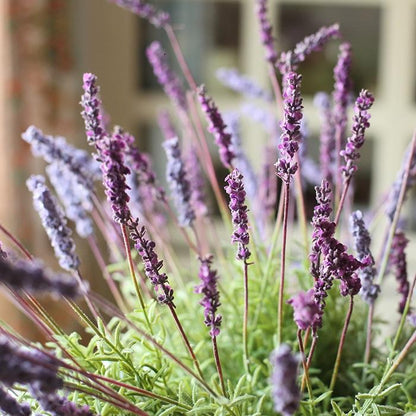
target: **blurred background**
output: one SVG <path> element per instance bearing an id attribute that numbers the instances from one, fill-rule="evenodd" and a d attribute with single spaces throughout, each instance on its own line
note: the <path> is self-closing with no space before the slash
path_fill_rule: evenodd
<path id="1" fill-rule="evenodd" d="M 159 109 L 170 106 L 153 74 L 145 56 L 145 48 L 156 38 L 165 46 L 173 66 L 175 61 L 164 33 L 132 14 L 104 0 L 0 0 L 0 51 L 2 64 L 0 68 L 0 222 L 8 227 L 37 255 L 51 255 L 45 235 L 32 208 L 31 197 L 25 186 L 25 181 L 30 174 L 40 170 L 43 164 L 32 157 L 27 144 L 19 136 L 32 123 L 48 134 L 65 136 L 72 144 L 87 148 L 79 104 L 82 91 L 82 73 L 91 71 L 98 76 L 104 106 L 114 124 L 118 124 L 135 134 L 140 148 L 153 154 L 158 175 L 163 178 L 164 156 L 160 150 L 162 136 L 155 122 Z M 286 50 L 321 26 L 339 22 L 342 32 L 353 48 L 353 75 L 355 91 L 366 88 L 373 92 L 376 98 L 368 141 L 364 149 L 357 183 L 358 203 L 364 206 L 377 201 L 394 179 L 401 162 L 403 151 L 410 139 L 416 123 L 416 0 L 298 0 L 269 0 L 269 17 L 273 21 L 278 50 Z M 264 87 L 269 86 L 254 8 L 255 0 L 162 0 L 150 2 L 169 12 L 175 29 L 197 83 L 204 83 L 222 110 L 240 107 L 240 97 L 220 84 L 215 75 L 217 67 L 233 67 L 255 79 Z M 323 52 L 314 54 L 301 67 L 307 121 L 311 136 L 310 145 L 313 154 L 318 148 L 319 118 L 312 104 L 313 95 L 318 89 L 330 93 L 333 87 L 332 71 L 336 61 L 338 42 L 332 42 Z M 254 164 L 260 166 L 259 144 L 263 142 L 264 134 L 257 124 L 248 124 L 243 139 Z"/>

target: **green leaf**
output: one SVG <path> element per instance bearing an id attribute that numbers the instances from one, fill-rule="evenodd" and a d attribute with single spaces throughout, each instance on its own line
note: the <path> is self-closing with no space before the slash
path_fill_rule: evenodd
<path id="1" fill-rule="evenodd" d="M 321 402 L 327 398 L 327 397 L 331 396 L 332 392 L 333 391 L 327 391 L 323 393 L 315 399 L 313 401 L 314 404 L 320 403 Z"/>
<path id="2" fill-rule="evenodd" d="M 381 414 L 379 410 L 377 405 L 374 402 L 372 405 L 373 412 L 375 416 L 381 416 Z"/>
<path id="3" fill-rule="evenodd" d="M 336 416 L 344 416 L 345 414 L 334 400 L 331 400 L 331 405 Z"/>
<path id="4" fill-rule="evenodd" d="M 406 412 L 399 408 L 394 406 L 384 405 L 378 405 L 378 409 L 382 415 L 401 415 L 406 413 Z"/>
<path id="5" fill-rule="evenodd" d="M 401 387 L 401 383 L 397 383 L 387 388 L 377 395 L 377 397 L 381 398 L 389 394 L 393 391 L 396 390 Z"/>

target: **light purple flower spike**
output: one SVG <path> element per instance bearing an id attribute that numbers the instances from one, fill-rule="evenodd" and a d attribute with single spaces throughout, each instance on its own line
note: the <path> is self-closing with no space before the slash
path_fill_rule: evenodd
<path id="1" fill-rule="evenodd" d="M 294 311 L 294 320 L 300 330 L 305 330 L 311 327 L 315 327 L 317 323 L 321 318 L 321 310 L 315 298 L 315 292 L 313 288 L 305 292 L 301 291 L 296 295 L 291 298 L 287 303 L 291 305 Z"/>
<path id="2" fill-rule="evenodd" d="M 0 386 L 0 408 L 6 415 L 11 416 L 31 416 L 32 412 L 29 404 L 25 403 L 20 403 L 9 393 L 4 389 Z"/>
<path id="3" fill-rule="evenodd" d="M 266 60 L 272 64 L 275 64 L 278 56 L 274 45 L 274 38 L 272 34 L 272 27 L 270 22 L 267 16 L 267 0 L 256 0 L 256 13 L 259 21 L 260 27 L 260 35 L 261 41 L 265 49 L 266 55 Z"/>
<path id="4" fill-rule="evenodd" d="M 285 78 L 285 83 L 283 92 L 284 110 L 284 118 L 280 125 L 282 130 L 281 141 L 278 147 L 281 155 L 276 164 L 277 174 L 286 184 L 290 183 L 292 176 L 296 173 L 298 166 L 295 160 L 295 155 L 298 151 L 301 138 L 300 127 L 301 120 L 303 116 L 302 111 L 302 99 L 300 93 L 301 80 L 302 76 L 294 72 L 289 72 Z"/>
<path id="5" fill-rule="evenodd" d="M 300 360 L 300 357 L 293 354 L 290 347 L 286 344 L 283 344 L 271 354 L 270 359 L 272 366 L 272 372 L 270 380 L 272 397 L 274 404 L 274 410 L 284 416 L 292 416 L 296 411 L 298 409 L 301 397 L 300 389 L 297 383 L 298 368 Z"/>
<path id="6" fill-rule="evenodd" d="M 296 45 L 294 49 L 286 52 L 282 52 L 276 64 L 281 74 L 286 74 L 297 69 L 299 64 L 305 60 L 307 56 L 313 52 L 320 51 L 330 39 L 341 37 L 340 36 L 339 24 L 334 24 L 330 26 L 321 28 L 315 33 L 306 37 Z"/>
<path id="7" fill-rule="evenodd" d="M 365 139 L 365 131 L 370 125 L 369 121 L 370 115 L 368 111 L 371 107 L 374 101 L 374 98 L 371 93 L 366 90 L 361 90 L 361 91 L 355 103 L 352 131 L 352 135 L 348 139 L 345 149 L 341 151 L 341 156 L 344 157 L 345 165 L 341 167 L 345 180 L 349 180 L 357 169 L 356 161 L 359 159 L 360 155 L 358 151 L 364 143 Z"/>
<path id="8" fill-rule="evenodd" d="M 169 24 L 170 20 L 170 16 L 167 12 L 161 11 L 156 8 L 152 5 L 145 1 L 141 0 L 108 0 L 114 3 L 121 7 L 126 9 L 149 21 L 152 24 L 157 27 L 163 27 Z"/>
<path id="9" fill-rule="evenodd" d="M 66 270 L 77 271 L 80 263 L 78 257 L 75 252 L 76 248 L 73 240 L 71 236 L 72 232 L 68 227 L 63 211 L 61 207 L 46 185 L 44 176 L 38 175 L 32 175 L 27 181 L 27 186 L 33 195 L 33 204 L 41 219 L 43 227 L 48 235 L 52 246 L 59 261 L 60 266 Z"/>
<path id="10" fill-rule="evenodd" d="M 219 336 L 222 319 L 221 315 L 217 315 L 217 310 L 220 305 L 219 296 L 219 292 L 217 288 L 217 284 L 218 276 L 216 271 L 211 269 L 212 256 L 208 256 L 204 258 L 200 258 L 201 265 L 200 266 L 199 277 L 201 281 L 201 284 L 195 287 L 195 293 L 202 293 L 204 296 L 200 303 L 204 308 L 204 316 L 205 318 L 204 323 L 211 328 L 210 333 L 212 338 Z"/>
<path id="11" fill-rule="evenodd" d="M 231 165 L 235 156 L 232 148 L 231 139 L 231 135 L 225 131 L 226 126 L 221 115 L 212 99 L 206 94 L 205 86 L 201 86 L 198 91 L 199 99 L 203 112 L 204 112 L 209 123 L 208 131 L 212 133 L 219 148 L 219 152 L 221 161 L 225 167 L 231 170 L 233 165 Z"/>

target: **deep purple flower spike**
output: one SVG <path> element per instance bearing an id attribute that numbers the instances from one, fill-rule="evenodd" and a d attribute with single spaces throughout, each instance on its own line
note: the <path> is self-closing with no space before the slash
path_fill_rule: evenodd
<path id="1" fill-rule="evenodd" d="M 29 416 L 32 414 L 31 409 L 29 404 L 25 403 L 19 403 L 13 396 L 0 386 L 0 408 L 6 415 L 11 416 Z"/>
<path id="2" fill-rule="evenodd" d="M 80 263 L 78 257 L 75 252 L 76 251 L 75 244 L 71 236 L 72 232 L 68 227 L 63 211 L 61 207 L 46 185 L 44 176 L 38 175 L 32 175 L 26 182 L 29 190 L 32 191 L 34 208 L 38 213 L 41 219 L 43 227 L 47 233 L 60 265 L 63 269 L 68 270 L 77 271 Z"/>
<path id="3" fill-rule="evenodd" d="M 232 148 L 231 139 L 231 135 L 225 131 L 226 126 L 221 115 L 212 99 L 206 94 L 205 86 L 201 86 L 198 91 L 200 104 L 203 111 L 204 112 L 209 123 L 208 131 L 212 133 L 219 148 L 220 159 L 225 167 L 231 170 L 233 165 L 232 163 L 235 156 Z"/>
<path id="4" fill-rule="evenodd" d="M 276 164 L 277 174 L 286 184 L 290 183 L 292 176 L 296 173 L 298 166 L 295 160 L 295 155 L 299 149 L 299 143 L 301 139 L 300 123 L 303 116 L 302 111 L 302 99 L 300 93 L 301 80 L 302 76 L 294 72 L 289 72 L 285 78 L 285 83 L 283 92 L 284 110 L 284 118 L 280 125 L 282 132 L 281 137 L 281 141 L 278 147 L 281 155 Z"/>
<path id="5" fill-rule="evenodd" d="M 238 244 L 237 259 L 247 261 L 251 254 L 248 248 L 249 240 L 247 208 L 245 201 L 246 194 L 243 183 L 243 177 L 237 169 L 235 169 L 224 179 L 227 183 L 225 190 L 230 198 L 229 207 L 231 212 L 234 229 L 232 236 L 232 242 L 237 242 Z"/>
<path id="6" fill-rule="evenodd" d="M 212 338 L 219 336 L 222 319 L 221 315 L 217 315 L 217 310 L 220 305 L 219 294 L 217 287 L 218 276 L 216 270 L 211 270 L 212 256 L 208 256 L 204 258 L 200 258 L 201 265 L 200 266 L 199 277 L 201 281 L 201 284 L 195 287 L 195 293 L 202 293 L 204 296 L 200 303 L 204 308 L 204 316 L 205 318 L 204 323 L 210 328 L 210 334 Z"/>
<path id="7" fill-rule="evenodd" d="M 365 139 L 364 135 L 366 130 L 370 125 L 369 123 L 370 115 L 368 111 L 371 107 L 374 101 L 374 98 L 371 93 L 366 90 L 361 90 L 361 91 L 355 103 L 352 131 L 352 135 L 347 139 L 347 143 L 345 149 L 341 151 L 341 155 L 345 160 L 345 165 L 341 167 L 345 180 L 349 180 L 357 169 L 357 165 L 356 161 L 360 158 L 359 150 L 364 143 Z"/>
<path id="8" fill-rule="evenodd" d="M 272 366 L 272 374 L 270 380 L 272 397 L 274 404 L 274 410 L 284 416 L 291 416 L 295 413 L 299 406 L 301 395 L 299 386 L 297 385 L 298 365 L 299 367 L 300 358 L 292 353 L 290 347 L 286 344 L 282 344 L 279 348 L 272 353 L 270 359 Z"/>

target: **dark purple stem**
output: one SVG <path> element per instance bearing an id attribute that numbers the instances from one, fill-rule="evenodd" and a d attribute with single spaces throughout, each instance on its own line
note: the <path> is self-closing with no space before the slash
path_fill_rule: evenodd
<path id="1" fill-rule="evenodd" d="M 226 393 L 225 386 L 221 364 L 217 345 L 216 336 L 213 336 L 212 339 L 213 352 L 217 370 L 219 376 L 222 392 L 225 397 L 227 397 Z"/>

